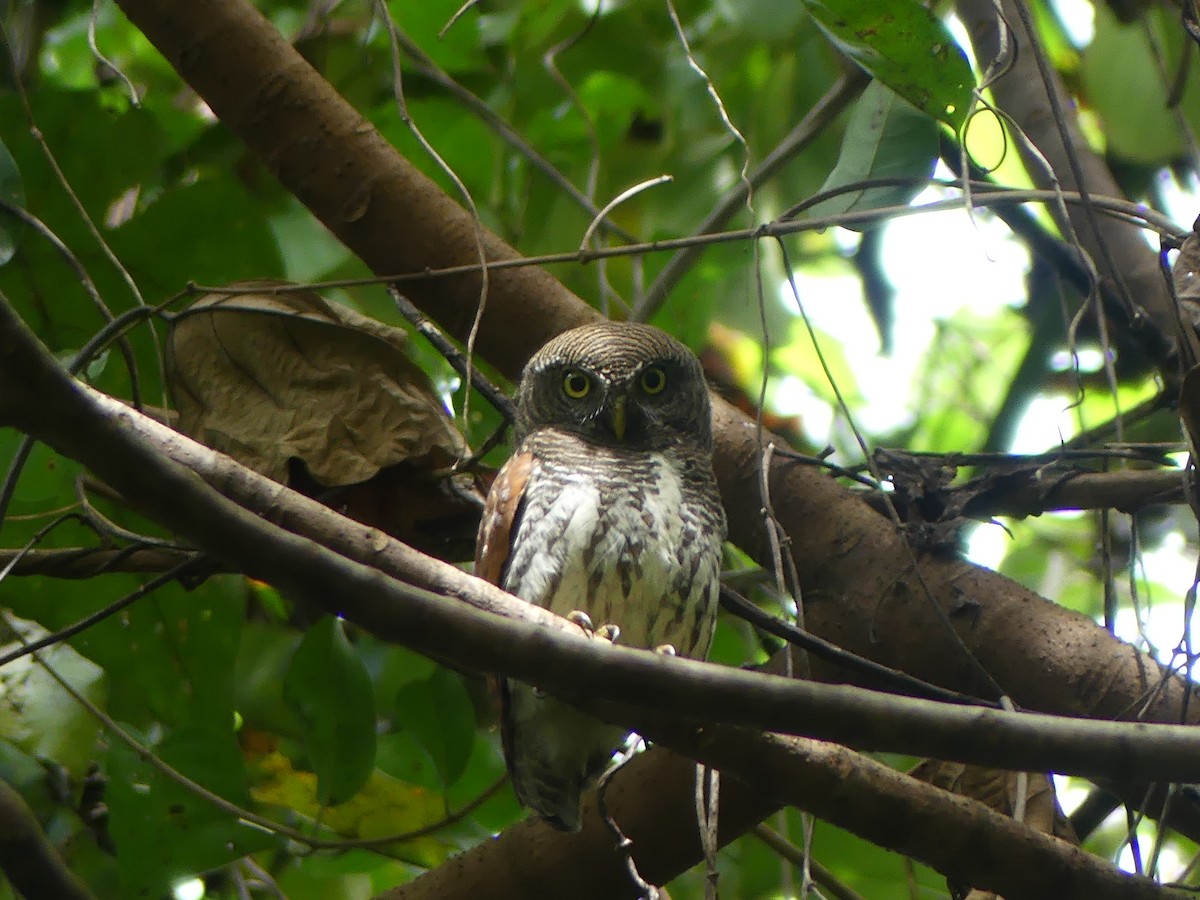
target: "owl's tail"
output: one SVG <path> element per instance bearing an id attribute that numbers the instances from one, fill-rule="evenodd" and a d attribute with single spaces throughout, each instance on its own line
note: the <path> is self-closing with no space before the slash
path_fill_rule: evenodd
<path id="1" fill-rule="evenodd" d="M 527 685 L 507 681 L 502 689 L 502 735 L 506 759 L 514 790 L 520 802 L 560 831 L 575 832 L 581 828 L 581 796 L 603 772 L 624 740 L 626 732 L 584 714 L 563 702 L 539 693 Z"/>

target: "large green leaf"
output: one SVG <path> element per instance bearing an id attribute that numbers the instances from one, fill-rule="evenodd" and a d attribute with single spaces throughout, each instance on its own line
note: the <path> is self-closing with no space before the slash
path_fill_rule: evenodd
<path id="1" fill-rule="evenodd" d="M 274 836 L 248 825 L 158 771 L 124 745 L 115 741 L 108 760 L 106 801 L 110 811 L 109 830 L 116 849 L 125 897 L 167 897 L 172 887 L 182 879 L 199 874 L 276 843 Z M 242 807 L 250 803 L 245 766 L 231 729 L 224 733 L 189 730 L 171 734 L 152 750 L 164 762 L 213 793 Z"/>
<path id="2" fill-rule="evenodd" d="M 825 192 L 868 179 L 899 178 L 913 180 L 910 184 L 884 186 L 838 194 L 809 208 L 807 212 L 813 217 L 906 204 L 924 188 L 924 181 L 932 175 L 939 151 L 938 130 L 933 120 L 916 109 L 878 80 L 871 82 L 855 104 L 845 131 L 838 161 L 820 191 Z M 857 230 L 873 226 L 849 225 Z"/>
<path id="3" fill-rule="evenodd" d="M 401 689 L 396 700 L 395 719 L 398 726 L 411 732 L 430 755 L 445 786 L 453 785 L 463 774 L 472 748 L 475 732 L 474 707 L 459 677 L 439 667 L 425 680 L 412 683 Z"/>
<path id="4" fill-rule="evenodd" d="M 93 704 L 104 706 L 107 689 L 104 671 L 66 644 L 57 644 L 39 651 L 37 662 L 29 655 L 22 656 L 0 669 L 0 736 L 33 756 L 51 761 L 80 777 L 96 755 L 99 726 L 95 718 L 69 694 L 50 673 L 47 667 Z M 22 643 L 46 637 L 47 631 L 35 622 L 12 618 L 11 623 L 22 641 L 5 628 L 6 641 L 0 648 L 0 653 L 8 653 L 21 647 Z"/>
<path id="5" fill-rule="evenodd" d="M 974 79 L 965 55 L 944 25 L 919 0 L 889 0 L 885 3 L 864 2 L 860 0 L 804 0 L 805 6 L 830 39 L 861 66 L 921 110 L 957 129 L 963 124 L 970 102 Z"/>
<path id="6" fill-rule="evenodd" d="M 112 715 L 147 728 L 154 721 L 174 728 L 197 727 L 219 732 L 233 727 L 233 661 L 237 652 L 245 598 L 236 577 L 215 578 L 190 592 L 174 583 L 133 604 L 118 617 L 107 619 L 74 638 L 72 644 L 104 667 L 112 683 L 111 699 Z M 118 598 L 145 578 L 120 577 L 112 592 L 104 581 L 88 587 L 100 596 L 89 596 L 89 592 L 60 590 L 71 598 L 72 618 L 100 607 L 105 601 Z"/>
<path id="7" fill-rule="evenodd" d="M 1102 119 L 1108 151 L 1126 161 L 1158 165 L 1164 164 L 1182 154 L 1185 146 L 1178 119 L 1178 111 L 1194 109 L 1198 98 L 1193 87 L 1186 101 L 1176 111 L 1168 106 L 1168 89 L 1159 74 L 1161 48 L 1151 44 L 1152 29 L 1145 23 L 1121 24 L 1104 3 L 1096 6 L 1094 42 L 1083 52 L 1081 73 L 1089 104 Z"/>
<path id="8" fill-rule="evenodd" d="M 318 797 L 323 804 L 337 804 L 346 801 L 365 784 L 374 768 L 376 751 L 375 698 L 369 674 L 350 643 L 339 619 L 325 617 L 310 629 L 295 651 L 284 679 L 284 697 L 305 727 L 304 745 L 318 780 Z"/>

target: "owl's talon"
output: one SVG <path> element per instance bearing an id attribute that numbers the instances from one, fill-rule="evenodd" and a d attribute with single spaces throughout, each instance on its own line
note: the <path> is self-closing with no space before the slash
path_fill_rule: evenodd
<path id="1" fill-rule="evenodd" d="M 670 644 L 662 644 L 654 647 L 654 652 L 661 655 L 674 657 L 678 654 L 674 646 Z"/>
<path id="2" fill-rule="evenodd" d="M 620 634 L 619 625 L 606 623 L 596 628 L 589 615 L 580 610 L 574 610 L 565 615 L 566 619 L 576 625 L 590 638 L 598 638 L 615 644 Z"/>
<path id="3" fill-rule="evenodd" d="M 568 612 L 565 618 L 580 628 L 589 638 L 595 635 L 596 630 L 589 615 L 581 610 L 573 610 Z"/>

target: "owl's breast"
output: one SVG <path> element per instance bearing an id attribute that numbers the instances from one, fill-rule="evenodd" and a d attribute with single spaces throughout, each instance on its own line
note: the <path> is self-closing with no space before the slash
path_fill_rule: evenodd
<path id="1" fill-rule="evenodd" d="M 715 611 L 723 530 L 712 520 L 712 510 L 689 487 L 674 463 L 656 452 L 632 457 L 599 453 L 590 460 L 566 465 L 542 459 L 536 464 L 525 490 L 522 516 L 512 544 L 504 586 L 514 594 L 563 616 L 577 609 L 587 613 L 595 625 L 614 624 L 621 628 L 620 644 L 646 648 L 670 643 L 681 655 L 700 656 L 707 654 Z"/>

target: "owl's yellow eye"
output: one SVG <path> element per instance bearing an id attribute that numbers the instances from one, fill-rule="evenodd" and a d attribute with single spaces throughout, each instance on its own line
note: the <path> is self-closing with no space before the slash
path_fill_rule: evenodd
<path id="1" fill-rule="evenodd" d="M 587 396 L 592 386 L 591 379 L 585 374 L 577 370 L 570 370 L 564 375 L 562 384 L 564 393 L 572 399 L 581 399 Z"/>
<path id="2" fill-rule="evenodd" d="M 664 370 L 658 366 L 654 366 L 646 369 L 641 375 L 640 380 L 640 385 L 643 391 L 649 395 L 654 395 L 663 391 L 667 384 L 667 376 Z"/>

